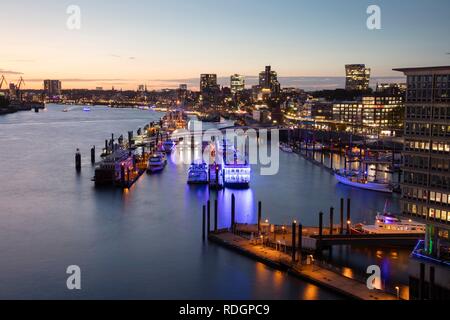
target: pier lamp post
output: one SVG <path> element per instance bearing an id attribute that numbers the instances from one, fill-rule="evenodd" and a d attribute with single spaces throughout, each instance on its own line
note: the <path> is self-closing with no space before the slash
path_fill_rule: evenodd
<path id="1" fill-rule="evenodd" d="M 347 233 L 349 236 L 350 232 L 351 222 L 349 219 L 347 222 Z"/>
<path id="2" fill-rule="evenodd" d="M 400 290 L 399 286 L 397 286 L 395 287 L 397 295 L 397 300 L 400 300 Z"/>

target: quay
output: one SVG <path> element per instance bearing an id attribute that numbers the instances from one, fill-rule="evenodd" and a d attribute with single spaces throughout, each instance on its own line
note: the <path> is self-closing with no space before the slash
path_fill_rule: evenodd
<path id="1" fill-rule="evenodd" d="M 208 239 L 212 242 L 238 252 L 255 260 L 265 264 L 275 269 L 281 270 L 316 285 L 330 290 L 348 298 L 358 300 L 398 300 L 397 296 L 378 290 L 369 290 L 366 285 L 353 279 L 344 276 L 315 264 L 313 259 L 309 265 L 304 265 L 298 262 L 293 263 L 291 259 L 290 255 L 265 246 L 248 241 L 248 239 L 233 234 L 227 231 L 222 231 L 208 235 Z"/>
<path id="2" fill-rule="evenodd" d="M 231 219 L 229 228 L 218 229 L 218 204 L 216 199 L 214 203 L 214 213 L 211 212 L 211 200 L 203 208 L 203 220 L 202 239 L 225 247 L 263 263 L 273 268 L 281 270 L 315 284 L 329 289 L 352 299 L 367 300 L 396 300 L 401 298 L 399 289 L 387 287 L 377 290 L 368 290 L 366 281 L 369 275 L 360 276 L 353 274 L 349 275 L 344 270 L 321 259 L 325 250 L 331 253 L 332 246 L 347 245 L 390 245 L 394 246 L 415 244 L 424 235 L 418 234 L 402 234 L 398 233 L 382 234 L 360 234 L 352 225 L 350 218 L 350 199 L 347 200 L 347 220 L 344 220 L 344 199 L 341 199 L 341 220 L 339 225 L 334 225 L 334 208 L 330 208 L 330 222 L 327 229 L 324 225 L 324 213 L 319 213 L 319 227 L 306 227 L 296 221 L 290 226 L 281 226 L 270 224 L 268 220 L 262 220 L 262 203 L 258 202 L 258 220 L 256 224 L 241 224 L 236 221 L 236 200 L 233 193 L 231 200 Z"/>

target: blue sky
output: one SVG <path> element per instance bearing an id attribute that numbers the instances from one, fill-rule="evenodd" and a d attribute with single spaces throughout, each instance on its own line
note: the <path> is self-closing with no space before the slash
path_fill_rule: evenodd
<path id="1" fill-rule="evenodd" d="M 0 57 L 0 71 L 14 78 L 16 73 L 23 73 L 31 82 L 50 77 L 70 80 L 74 84 L 89 87 L 114 83 L 125 86 L 160 80 L 195 78 L 201 73 L 214 73 L 225 76 L 235 73 L 254 76 L 269 63 L 282 76 L 343 76 L 345 63 L 366 63 L 375 76 L 397 76 L 391 68 L 407 66 L 450 65 L 450 0 L 371 0 L 307 0 L 229 0 L 225 1 L 211 0 L 88 0 L 48 0 L 30 1 L 3 1 L 0 13 L 0 26 L 3 30 Z M 373 3 L 381 7 L 382 29 L 371 31 L 366 28 L 367 7 Z M 66 28 L 66 7 L 75 4 L 81 8 L 81 30 L 71 31 Z"/>

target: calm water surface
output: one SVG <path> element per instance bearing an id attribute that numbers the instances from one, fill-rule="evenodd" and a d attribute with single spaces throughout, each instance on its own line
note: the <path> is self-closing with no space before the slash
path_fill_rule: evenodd
<path id="1" fill-rule="evenodd" d="M 162 174 L 153 176 L 144 175 L 130 191 L 110 190 L 96 190 L 91 180 L 94 170 L 90 163 L 89 152 L 92 145 L 96 145 L 98 152 L 113 132 L 116 137 L 160 118 L 161 114 L 149 111 L 113 109 L 94 107 L 92 112 L 83 112 L 81 107 L 72 107 L 69 113 L 62 113 L 63 106 L 50 105 L 45 113 L 23 112 L 0 117 L 0 144 L 1 148 L 0 187 L 0 298 L 39 299 L 53 298 L 74 299 L 80 298 L 197 299 L 338 299 L 336 295 L 214 245 L 203 245 L 201 239 L 201 207 L 209 196 L 207 188 L 186 186 L 187 166 L 170 163 Z M 351 197 L 353 201 L 353 221 L 372 221 L 376 212 L 382 210 L 387 197 L 381 194 L 366 192 L 337 185 L 330 174 L 295 155 L 281 154 L 280 172 L 277 176 L 265 177 L 254 174 L 251 190 L 235 191 L 238 205 L 238 221 L 255 223 L 257 201 L 262 200 L 264 215 L 275 223 L 290 223 L 294 218 L 306 225 L 317 225 L 317 212 L 326 211 L 332 205 L 338 208 L 340 197 Z M 380 264 L 388 280 L 406 282 L 402 276 L 398 277 L 406 268 L 408 250 L 342 247 L 333 251 L 333 258 L 359 273 L 371 264 Z M 82 291 L 72 293 L 66 289 L 66 268 L 70 265 L 79 265 L 82 270 Z M 225 190 L 217 195 L 220 202 L 220 226 L 227 227 L 229 222 L 231 191 Z M 74 151 L 79 147 L 83 155 L 83 166 L 81 174 L 77 175 L 74 169 Z M 393 208 L 397 210 L 397 200 L 389 198 Z"/>

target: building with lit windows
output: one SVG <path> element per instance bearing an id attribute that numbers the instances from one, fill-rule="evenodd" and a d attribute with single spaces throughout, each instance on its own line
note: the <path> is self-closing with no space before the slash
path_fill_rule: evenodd
<path id="1" fill-rule="evenodd" d="M 48 97 L 59 96 L 61 95 L 61 90 L 62 86 L 61 85 L 61 81 L 57 80 L 44 80 L 44 88 L 45 92 Z"/>
<path id="2" fill-rule="evenodd" d="M 403 126 L 404 110 L 404 100 L 402 96 L 373 95 L 371 96 L 364 96 L 356 101 L 342 102 L 337 102 L 333 104 L 333 120 L 341 124 L 345 124 L 349 126 L 351 130 L 359 133 L 372 134 L 379 134 L 391 136 L 397 131 L 402 130 Z"/>
<path id="3" fill-rule="evenodd" d="M 215 74 L 202 74 L 200 78 L 200 91 L 203 93 L 209 91 L 213 91 L 218 90 L 221 88 L 218 86 L 217 79 L 217 75 Z"/>
<path id="4" fill-rule="evenodd" d="M 427 224 L 426 239 L 418 244 L 413 253 L 410 265 L 410 295 L 412 299 L 450 299 L 450 241 L 449 237 L 450 223 L 450 66 L 444 67 L 412 68 L 394 69 L 404 73 L 407 77 L 407 88 L 405 130 L 405 145 L 404 152 L 402 194 L 402 212 L 413 219 Z"/>
<path id="5" fill-rule="evenodd" d="M 281 86 L 278 80 L 277 76 L 277 72 L 271 70 L 271 66 L 266 66 L 264 71 L 262 71 L 259 75 L 259 85 L 260 89 L 264 96 L 265 97 L 273 97 L 277 96 L 280 92 L 281 90 Z"/>
<path id="6" fill-rule="evenodd" d="M 232 94 L 236 94 L 240 92 L 244 91 L 245 87 L 245 77 L 241 75 L 235 74 L 231 76 L 230 81 L 230 86 L 231 92 Z"/>
<path id="7" fill-rule="evenodd" d="M 351 91 L 366 91 L 369 89 L 370 77 L 371 69 L 367 68 L 364 64 L 354 64 L 345 66 L 346 70 L 346 90 Z"/>

